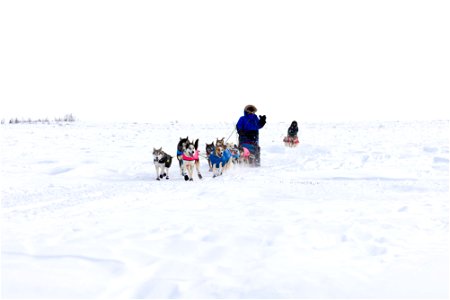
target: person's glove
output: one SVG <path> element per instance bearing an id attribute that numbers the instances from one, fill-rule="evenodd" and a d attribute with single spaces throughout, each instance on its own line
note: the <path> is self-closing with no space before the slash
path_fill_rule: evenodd
<path id="1" fill-rule="evenodd" d="M 260 120 L 260 125 L 261 127 L 265 125 L 266 123 L 266 115 L 261 115 L 259 116 Z"/>

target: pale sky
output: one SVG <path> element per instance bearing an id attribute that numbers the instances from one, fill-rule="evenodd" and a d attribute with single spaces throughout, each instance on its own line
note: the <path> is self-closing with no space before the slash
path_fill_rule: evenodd
<path id="1" fill-rule="evenodd" d="M 244 1 L 63 1 L 36 1 L 2 0 L 0 4 L 0 117 L 55 117 L 70 113 L 83 120 L 134 121 L 237 121 L 247 104 L 256 105 L 259 114 L 266 114 L 268 121 L 404 120 L 421 119 L 449 119 L 449 110 L 444 108 L 450 98 L 450 1 Z"/>

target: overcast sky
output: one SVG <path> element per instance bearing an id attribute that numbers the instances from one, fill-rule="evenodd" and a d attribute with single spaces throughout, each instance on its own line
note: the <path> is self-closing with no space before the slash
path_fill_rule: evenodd
<path id="1" fill-rule="evenodd" d="M 237 121 L 245 105 L 252 104 L 271 121 L 397 120 L 412 119 L 449 119 L 447 110 L 442 107 L 450 98 L 450 16 L 449 1 L 232 1 L 38 1 L 2 0 L 0 4 L 0 85 L 1 117 L 53 117 L 71 113 L 83 120 L 169 121 L 174 120 Z"/>

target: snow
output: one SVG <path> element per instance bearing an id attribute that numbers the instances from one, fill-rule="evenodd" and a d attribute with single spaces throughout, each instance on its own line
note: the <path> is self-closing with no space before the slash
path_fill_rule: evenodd
<path id="1" fill-rule="evenodd" d="M 1 192 L 2 214 L 1 239 L 1 296 L 5 298 L 425 298 L 449 298 L 449 121 L 299 123 L 300 146 L 296 148 L 285 148 L 282 141 L 290 122 L 270 124 L 260 131 L 262 152 L 261 168 L 235 167 L 216 179 L 208 172 L 206 160 L 200 160 L 203 179 L 185 183 L 176 161 L 170 170 L 170 180 L 156 181 L 151 153 L 154 146 L 174 155 L 179 137 L 199 138 L 202 152 L 206 143 L 222 137 L 235 142 L 234 123 L 189 124 L 185 123 L 114 123 L 6 124 L 1 126 Z"/>

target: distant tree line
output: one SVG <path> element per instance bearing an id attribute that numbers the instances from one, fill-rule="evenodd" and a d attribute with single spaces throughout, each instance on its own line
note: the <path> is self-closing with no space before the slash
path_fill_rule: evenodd
<path id="1" fill-rule="evenodd" d="M 49 118 L 37 119 L 26 118 L 28 119 L 23 118 L 19 119 L 20 118 L 12 118 L 8 121 L 4 119 L 1 120 L 1 124 L 5 124 L 9 123 L 9 124 L 30 123 L 50 123 L 54 122 L 58 123 L 63 122 L 74 122 L 77 120 L 71 112 L 70 114 L 66 114 L 64 117 L 60 117 L 54 118 L 51 122 Z"/>

